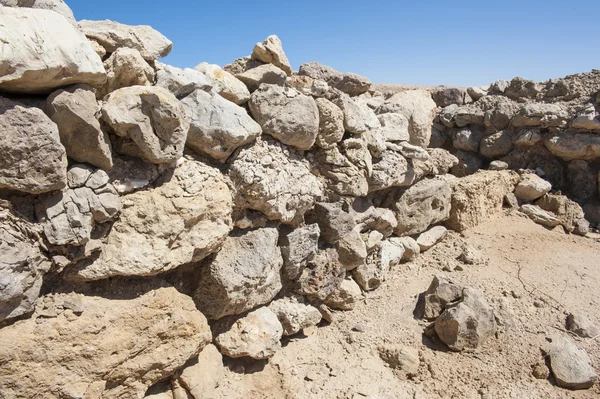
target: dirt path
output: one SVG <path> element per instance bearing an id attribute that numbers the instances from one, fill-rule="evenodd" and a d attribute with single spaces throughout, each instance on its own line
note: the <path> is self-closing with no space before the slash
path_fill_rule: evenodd
<path id="1" fill-rule="evenodd" d="M 565 334 L 564 323 L 567 312 L 577 311 L 585 315 L 596 325 L 600 324 L 600 242 L 545 229 L 518 214 L 500 216 L 462 235 L 453 233 L 442 243 L 413 262 L 395 267 L 382 288 L 367 294 L 354 311 L 336 314 L 336 323 L 307 332 L 307 336 L 292 338 L 269 363 L 231 363 L 226 377 L 217 391 L 217 398 L 380 398 L 524 398 L 600 398 L 600 389 L 598 385 L 587 391 L 569 391 L 556 387 L 551 380 L 536 380 L 531 374 L 531 365 L 544 361 L 540 348 L 550 334 Z M 419 293 L 427 289 L 435 274 L 446 275 L 458 283 L 472 286 L 484 292 L 500 320 L 499 333 L 480 350 L 472 353 L 451 353 L 422 334 L 425 323 L 414 319 L 412 314 Z M 397 344 L 418 348 L 420 360 L 418 375 L 411 379 L 389 368 L 378 354 L 378 348 Z M 570 336 L 576 344 L 587 351 L 598 369 L 600 365 L 600 340 L 585 340 Z M 457 260 L 465 245 L 474 250 L 479 259 L 471 266 Z"/>

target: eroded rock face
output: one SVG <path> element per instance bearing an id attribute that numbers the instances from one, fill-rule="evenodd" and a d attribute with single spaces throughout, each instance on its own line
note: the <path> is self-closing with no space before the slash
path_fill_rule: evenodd
<path id="1" fill-rule="evenodd" d="M 589 223 L 585 219 L 585 215 L 581 206 L 567 197 L 562 195 L 547 194 L 534 203 L 544 210 L 552 213 L 560 222 L 560 223 L 568 232 L 580 235 L 586 235 L 589 229 Z"/>
<path id="2" fill-rule="evenodd" d="M 236 104 L 241 105 L 247 102 L 250 98 L 250 93 L 245 84 L 236 78 L 231 73 L 220 68 L 218 65 L 205 63 L 201 63 L 194 68 L 196 70 L 215 80 L 217 84 L 215 88 L 219 94 L 228 100 L 233 102 Z"/>
<path id="3" fill-rule="evenodd" d="M 58 128 L 41 110 L 31 107 L 27 107 L 19 103 L 0 97 L 0 142 L 0 187 L 23 192 L 35 194 L 61 189 L 66 186 L 67 159 L 65 149 L 61 143 Z"/>
<path id="4" fill-rule="evenodd" d="M 343 93 L 337 93 L 332 97 L 331 101 L 342 110 L 344 117 L 344 127 L 346 131 L 355 134 L 363 134 L 368 132 L 371 130 L 380 128 L 381 125 L 374 112 L 365 104 Z"/>
<path id="5" fill-rule="evenodd" d="M 63 89 L 57 90 L 48 97 L 46 104 L 46 113 L 58 127 L 61 142 L 65 147 L 67 156 L 79 162 L 87 163 L 106 170 L 113 167 L 112 150 L 108 136 L 102 129 L 97 118 L 100 108 L 92 88 L 86 85 L 78 85 Z"/>
<path id="6" fill-rule="evenodd" d="M 135 192 L 123 198 L 123 210 L 120 218 L 113 226 L 111 232 L 103 244 L 101 254 L 93 262 L 81 261 L 71 273 L 73 278 L 88 280 L 104 279 L 111 276 L 152 275 L 167 271 L 188 263 L 197 262 L 219 249 L 232 228 L 231 214 L 232 210 L 232 202 L 231 193 L 224 178 L 218 170 L 193 159 L 186 159 L 184 163 L 174 170 L 168 181 L 151 190 Z"/>
<path id="7" fill-rule="evenodd" d="M 120 89 L 113 92 L 107 97 L 102 109 L 103 119 L 110 125 L 117 135 L 131 140 L 143 158 L 150 162 L 160 164 L 173 162 L 182 157 L 186 139 L 190 125 L 183 107 L 176 97 L 164 88 L 156 87 L 134 86 Z"/>
<path id="8" fill-rule="evenodd" d="M 321 314 L 318 309 L 305 303 L 301 296 L 294 296 L 292 297 L 285 297 L 274 301 L 269 305 L 269 309 L 273 311 L 277 316 L 283 327 L 283 335 L 288 336 L 293 335 L 306 328 L 314 326 L 320 322 L 322 318 Z"/>
<path id="9" fill-rule="evenodd" d="M 0 16 L 0 35 L 4 43 L 0 59 L 0 90 L 21 93 L 48 93 L 59 87 L 71 84 L 86 83 L 94 87 L 101 86 L 106 80 L 106 74 L 101 60 L 85 37 L 61 15 L 53 11 L 38 9 L 4 7 Z"/>
<path id="10" fill-rule="evenodd" d="M 534 174 L 525 174 L 517 185 L 515 189 L 515 195 L 520 199 L 524 201 L 533 201 L 541 197 L 550 191 L 552 187 L 551 183 L 541 178 Z"/>
<path id="11" fill-rule="evenodd" d="M 434 320 L 449 306 L 460 299 L 462 295 L 462 288 L 449 279 L 443 276 L 435 276 L 430 286 L 421 296 L 417 311 L 417 317 L 424 318 L 430 320 Z"/>
<path id="12" fill-rule="evenodd" d="M 108 20 L 98 21 L 83 20 L 78 23 L 79 29 L 89 38 L 94 40 L 104 47 L 107 53 L 113 53 L 119 48 L 126 47 L 138 50 L 144 59 L 151 61 L 167 56 L 172 49 L 172 42 L 148 25 L 131 26 Z"/>
<path id="13" fill-rule="evenodd" d="M 353 73 L 341 73 L 330 67 L 316 62 L 311 62 L 300 65 L 299 74 L 327 82 L 331 86 L 351 96 L 357 96 L 368 91 L 371 86 L 371 82 L 366 78 Z"/>
<path id="14" fill-rule="evenodd" d="M 256 44 L 251 55 L 251 58 L 268 64 L 272 64 L 284 71 L 290 77 L 292 74 L 291 66 L 289 61 L 283 50 L 281 41 L 275 34 L 267 37 L 265 41 Z"/>
<path id="15" fill-rule="evenodd" d="M 353 310 L 356 304 L 362 297 L 362 291 L 358 284 L 352 278 L 346 278 L 341 282 L 340 286 L 329 295 L 325 300 L 325 304 L 332 309 L 339 310 Z"/>
<path id="16" fill-rule="evenodd" d="M 284 262 L 284 272 L 287 278 L 292 280 L 297 278 L 301 273 L 304 267 L 307 265 L 308 261 L 314 257 L 318 250 L 318 242 L 320 234 L 320 229 L 318 224 L 311 224 L 306 226 L 297 228 L 280 237 L 279 243 Z"/>
<path id="17" fill-rule="evenodd" d="M 214 345 L 208 344 L 199 354 L 197 360 L 183 369 L 178 379 L 180 383 L 189 393 L 195 399 L 200 399 L 211 394 L 218 385 L 220 381 L 224 376 L 224 371 L 222 355 Z"/>
<path id="18" fill-rule="evenodd" d="M 279 234 L 276 228 L 264 228 L 240 234 L 232 235 L 226 239 L 216 257 L 207 265 L 202 265 L 199 282 L 194 297 L 199 309 L 210 318 L 218 319 L 228 315 L 240 314 L 259 305 L 268 304 L 282 288 L 280 273 L 283 261 L 280 251 L 277 245 Z"/>
<path id="19" fill-rule="evenodd" d="M 316 101 L 319 113 L 319 132 L 316 141 L 316 145 L 322 148 L 328 148 L 342 140 L 345 131 L 344 128 L 344 116 L 343 111 L 329 100 L 322 98 L 318 98 Z"/>
<path id="20" fill-rule="evenodd" d="M 61 15 L 66 19 L 72 24 L 75 25 L 76 21 L 73 13 L 69 6 L 62 0 L 0 0 L 0 5 L 11 7 L 22 7 L 38 9 L 43 9 L 53 11 Z"/>
<path id="21" fill-rule="evenodd" d="M 179 99 L 183 98 L 197 90 L 201 90 L 210 92 L 218 86 L 221 87 L 216 80 L 194 69 L 188 68 L 182 69 L 154 61 L 157 69 L 156 76 L 156 86 L 166 88 Z"/>
<path id="22" fill-rule="evenodd" d="M 46 257 L 42 249 L 40 237 L 40 228 L 19 218 L 6 203 L 0 202 L 0 322 L 32 312 L 43 282 L 43 275 L 51 268 L 51 263 Z"/>
<path id="23" fill-rule="evenodd" d="M 236 75 L 236 78 L 242 81 L 247 86 L 249 91 L 253 92 L 258 89 L 261 84 L 270 84 L 279 86 L 283 86 L 287 77 L 284 71 L 272 64 L 265 64 Z"/>
<path id="24" fill-rule="evenodd" d="M 336 250 L 332 248 L 323 250 L 319 250 L 315 256 L 310 260 L 298 279 L 298 284 L 297 293 L 306 297 L 312 302 L 319 302 L 323 301 L 333 293 L 337 291 L 345 276 L 345 270 L 343 266 L 339 261 L 338 255 Z"/>
<path id="25" fill-rule="evenodd" d="M 313 145 L 319 131 L 319 114 L 317 106 L 313 98 L 306 96 L 295 90 L 290 88 L 271 85 L 264 85 L 253 93 L 249 104 L 251 112 L 256 121 L 261 125 L 263 132 L 268 134 L 285 144 L 304 150 L 310 149 Z"/>
<path id="26" fill-rule="evenodd" d="M 113 299 L 75 294 L 57 294 L 44 298 L 33 318 L 16 323 L 0 330 L 0 356 L 6 360 L 0 367 L 0 391 L 12 398 L 44 397 L 48 398 L 85 397 L 94 392 L 101 398 L 141 398 L 150 385 L 171 375 L 211 341 L 211 332 L 204 316 L 197 311 L 192 300 L 169 286 L 157 288 L 133 299 Z"/>
<path id="27" fill-rule="evenodd" d="M 187 116 L 190 121 L 190 127 L 187 137 L 186 145 L 199 154 L 207 155 L 219 161 L 223 162 L 232 154 L 235 149 L 256 139 L 262 132 L 260 125 L 253 120 L 244 109 L 216 94 L 208 93 L 202 90 L 196 90 L 181 101 L 185 109 Z"/>
<path id="28" fill-rule="evenodd" d="M 264 213 L 271 220 L 280 220 L 284 222 L 290 222 L 312 208 L 317 198 L 322 195 L 322 189 L 316 177 L 311 174 L 298 155 L 283 145 L 272 140 L 259 139 L 254 145 L 241 149 L 231 162 L 229 175 L 237 191 L 236 195 L 236 205 L 242 208 L 254 209 Z"/>
<path id="29" fill-rule="evenodd" d="M 144 60 L 139 51 L 135 49 L 122 47 L 117 49 L 104 63 L 107 74 L 107 83 L 98 91 L 97 96 L 100 99 L 111 92 L 124 87 L 135 86 L 150 86 L 154 83 L 156 75 L 155 70 Z"/>
<path id="30" fill-rule="evenodd" d="M 390 269 L 395 265 L 399 264 L 404 252 L 404 248 L 391 241 L 382 241 L 372 248 L 364 264 L 353 270 L 352 274 L 357 284 L 365 291 L 370 291 L 380 287 L 385 280 Z"/>

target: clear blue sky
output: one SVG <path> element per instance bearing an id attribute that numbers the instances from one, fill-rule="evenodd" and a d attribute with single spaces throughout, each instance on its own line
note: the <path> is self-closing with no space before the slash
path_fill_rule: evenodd
<path id="1" fill-rule="evenodd" d="M 345 72 L 355 72 L 366 76 L 376 83 L 472 85 L 487 85 L 497 79 L 509 79 L 518 76 L 539 81 L 600 68 L 600 0 L 506 0 L 404 1 L 348 0 L 344 1 L 312 0 L 212 0 L 176 0 L 168 1 L 146 0 L 66 0 L 73 10 L 77 19 L 109 19 L 128 24 L 150 24 L 174 42 L 173 52 L 162 61 L 180 67 L 192 67 L 203 61 L 224 65 L 239 57 L 250 54 L 254 44 L 272 34 L 277 34 L 282 40 L 286 53 L 295 71 L 303 62 L 318 61 Z"/>

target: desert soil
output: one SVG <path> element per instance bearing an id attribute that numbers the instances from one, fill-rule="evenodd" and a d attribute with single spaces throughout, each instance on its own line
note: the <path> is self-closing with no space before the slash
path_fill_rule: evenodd
<path id="1" fill-rule="evenodd" d="M 402 264 L 393 269 L 382 287 L 366 295 L 353 311 L 336 313 L 334 323 L 320 327 L 289 339 L 281 350 L 268 362 L 227 360 L 226 375 L 215 393 L 218 398 L 484 398 L 546 398 L 600 398 L 600 385 L 584 391 L 569 391 L 556 386 L 552 378 L 539 380 L 532 377 L 532 366 L 545 360 L 541 350 L 548 336 L 558 333 L 569 336 L 577 345 L 587 351 L 597 369 L 600 364 L 600 339 L 581 339 L 565 331 L 565 317 L 570 312 L 578 312 L 600 326 L 600 241 L 595 237 L 579 237 L 545 229 L 518 213 L 503 214 L 463 234 L 452 233 L 440 244 L 410 263 Z M 476 352 L 453 353 L 422 334 L 427 323 L 412 317 L 419 294 L 427 289 L 433 277 L 440 274 L 447 276 L 457 283 L 472 286 L 482 291 L 494 309 L 499 323 L 499 333 Z M 400 345 L 417 348 L 420 359 L 419 374 L 410 377 L 389 367 L 379 356 L 379 348 Z M 479 260 L 468 266 L 457 259 L 466 246 L 475 251 Z"/>

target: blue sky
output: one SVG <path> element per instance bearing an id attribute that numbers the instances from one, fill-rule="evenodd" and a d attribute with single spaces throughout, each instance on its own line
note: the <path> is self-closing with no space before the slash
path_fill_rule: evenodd
<path id="1" fill-rule="evenodd" d="M 174 50 L 163 62 L 180 67 L 192 67 L 203 61 L 224 65 L 239 57 L 250 54 L 255 43 L 275 33 L 282 39 L 286 53 L 295 71 L 303 62 L 318 61 L 342 71 L 359 73 L 378 83 L 437 85 L 487 85 L 499 78 L 508 79 L 517 76 L 540 81 L 600 68 L 600 0 L 511 0 L 399 1 L 255 0 L 233 1 L 173 0 L 169 2 L 153 0 L 66 0 L 78 19 L 109 19 L 128 24 L 149 24 L 173 41 Z"/>

